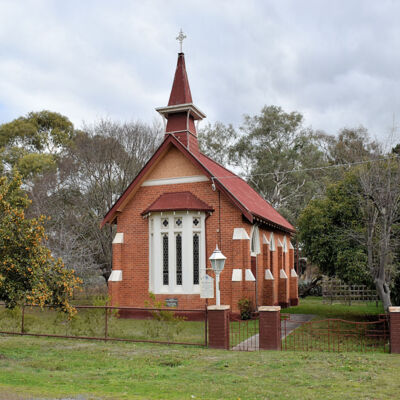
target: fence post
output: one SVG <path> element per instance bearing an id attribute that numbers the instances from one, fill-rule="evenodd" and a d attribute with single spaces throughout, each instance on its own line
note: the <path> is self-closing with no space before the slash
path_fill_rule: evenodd
<path id="1" fill-rule="evenodd" d="M 281 327 L 280 314 L 281 306 L 262 306 L 258 308 L 260 317 L 259 318 L 259 348 L 265 350 L 281 350 Z"/>
<path id="2" fill-rule="evenodd" d="M 105 335 L 104 335 L 105 337 L 106 342 L 108 338 L 108 307 L 107 305 L 104 307 L 105 311 L 105 333 L 104 331 Z"/>
<path id="3" fill-rule="evenodd" d="M 25 305 L 22 305 L 21 323 L 21 334 L 24 333 L 25 328 L 24 327 L 24 319 L 25 309 Z"/>
<path id="4" fill-rule="evenodd" d="M 390 339 L 390 352 L 400 354 L 400 307 L 389 307 L 389 311 Z"/>
<path id="5" fill-rule="evenodd" d="M 212 306 L 208 306 L 207 312 L 208 320 L 208 347 L 218 349 L 229 349 L 229 329 L 230 307 L 229 305 L 224 305 L 218 306 L 214 305 Z"/>

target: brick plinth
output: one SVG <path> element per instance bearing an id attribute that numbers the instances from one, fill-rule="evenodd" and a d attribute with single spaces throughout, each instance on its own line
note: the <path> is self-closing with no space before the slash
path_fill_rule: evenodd
<path id="1" fill-rule="evenodd" d="M 230 306 L 223 305 L 221 306 L 208 306 L 208 344 L 209 348 L 222 349 L 229 349 L 229 328 Z"/>
<path id="2" fill-rule="evenodd" d="M 389 307 L 390 323 L 390 352 L 393 353 L 400 354 L 400 307 Z"/>
<path id="3" fill-rule="evenodd" d="M 281 350 L 281 331 L 280 312 L 281 306 L 263 306 L 258 308 L 259 314 L 259 348 L 263 350 Z"/>

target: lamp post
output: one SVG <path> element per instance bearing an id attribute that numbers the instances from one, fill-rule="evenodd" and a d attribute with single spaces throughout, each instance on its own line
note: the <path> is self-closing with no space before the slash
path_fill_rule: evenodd
<path id="1" fill-rule="evenodd" d="M 226 258 L 219 249 L 217 245 L 211 256 L 209 258 L 212 268 L 214 271 L 216 275 L 216 305 L 220 307 L 220 299 L 219 280 L 219 276 L 220 274 L 224 268 L 224 266 Z"/>

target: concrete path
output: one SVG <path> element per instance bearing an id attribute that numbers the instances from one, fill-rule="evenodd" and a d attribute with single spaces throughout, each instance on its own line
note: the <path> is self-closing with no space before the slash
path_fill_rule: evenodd
<path id="1" fill-rule="evenodd" d="M 282 340 L 297 328 L 303 323 L 307 322 L 313 319 L 315 315 L 309 314 L 290 314 L 290 320 L 286 320 L 286 333 L 285 330 L 285 322 L 283 319 L 281 322 L 281 338 Z M 234 346 L 231 350 L 238 351 L 254 351 L 259 350 L 259 333 Z"/>
<path id="2" fill-rule="evenodd" d="M 285 322 L 283 319 L 281 322 L 281 340 L 282 340 L 297 328 L 302 325 L 302 324 L 311 320 L 316 316 L 312 314 L 290 314 L 290 319 L 286 321 L 286 336 L 285 333 Z"/>

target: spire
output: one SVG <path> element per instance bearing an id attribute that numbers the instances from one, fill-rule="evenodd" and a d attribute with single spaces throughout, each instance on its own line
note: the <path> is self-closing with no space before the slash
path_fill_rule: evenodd
<path id="1" fill-rule="evenodd" d="M 186 69 L 185 62 L 184 53 L 178 53 L 178 60 L 173 83 L 169 100 L 168 106 L 185 104 L 192 103 L 192 98 L 188 79 Z"/>
<path id="2" fill-rule="evenodd" d="M 173 83 L 168 104 L 166 107 L 161 107 L 156 109 L 166 120 L 165 137 L 172 135 L 191 151 L 194 152 L 199 151 L 195 121 L 202 120 L 206 115 L 196 107 L 193 103 L 185 63 L 184 53 L 182 51 L 182 40 L 186 37 L 181 30 L 177 38 L 180 43 L 180 51 L 178 55 L 177 65 Z"/>

